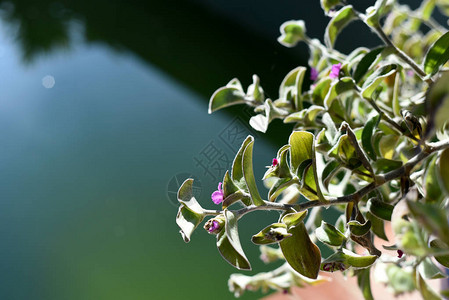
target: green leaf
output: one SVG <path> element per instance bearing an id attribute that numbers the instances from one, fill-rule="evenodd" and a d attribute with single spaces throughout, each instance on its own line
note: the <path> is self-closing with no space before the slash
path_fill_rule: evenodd
<path id="1" fill-rule="evenodd" d="M 321 191 L 318 178 L 316 167 L 314 143 L 314 134 L 304 131 L 295 131 L 289 136 L 290 152 L 290 165 L 294 173 L 297 173 L 298 169 L 302 162 L 312 158 L 312 168 L 309 168 L 306 173 L 306 177 L 302 179 L 302 185 L 306 184 L 308 188 L 301 189 L 301 193 L 310 200 L 315 200 L 326 201 Z"/>
<path id="2" fill-rule="evenodd" d="M 269 201 L 273 202 L 274 201 L 275 201 L 278 196 L 287 188 L 293 184 L 297 183 L 290 178 L 279 178 L 273 185 L 270 189 L 268 195 Z"/>
<path id="3" fill-rule="evenodd" d="M 283 80 L 280 86 L 279 93 L 279 98 L 282 99 L 292 100 L 296 110 L 301 110 L 303 107 L 301 99 L 303 79 L 307 69 L 301 66 L 294 69 L 287 74 Z M 289 94 L 293 95 L 293 99 L 288 99 Z"/>
<path id="4" fill-rule="evenodd" d="M 285 214 L 280 221 L 285 224 L 289 230 L 292 226 L 297 226 L 300 222 L 304 222 L 303 221 L 307 215 L 308 211 L 306 210 L 298 212 Z"/>
<path id="5" fill-rule="evenodd" d="M 291 178 L 292 176 L 290 172 L 290 169 L 287 162 L 288 159 L 287 156 L 289 152 L 290 145 L 285 145 L 279 149 L 277 154 L 277 158 L 279 162 L 276 166 L 270 166 L 269 168 L 264 175 L 262 179 L 263 180 L 264 180 L 271 177 L 286 178 Z"/>
<path id="6" fill-rule="evenodd" d="M 258 76 L 257 75 L 253 75 L 253 82 L 250 86 L 249 84 L 246 95 L 246 99 L 247 101 L 251 101 L 257 103 L 263 103 L 265 99 L 264 91 L 260 85 L 260 80 Z"/>
<path id="7" fill-rule="evenodd" d="M 371 221 L 372 226 L 371 227 L 372 232 L 377 236 L 382 239 L 386 241 L 388 241 L 388 239 L 385 232 L 384 221 L 381 219 L 376 217 L 369 212 L 366 213 L 366 218 Z"/>
<path id="8" fill-rule="evenodd" d="M 427 127 L 425 137 L 430 137 L 430 136 L 434 129 L 438 130 L 443 129 L 448 120 L 447 116 L 449 115 L 449 73 L 445 73 L 431 86 L 430 91 L 427 92 L 425 101 L 426 105 L 427 121 Z"/>
<path id="9" fill-rule="evenodd" d="M 254 140 L 253 136 L 248 136 L 244 141 L 242 144 L 235 157 L 233 163 L 231 175 L 233 182 L 241 189 L 248 191 L 245 180 L 243 174 L 243 169 L 242 160 L 244 151 L 250 142 Z"/>
<path id="10" fill-rule="evenodd" d="M 177 225 L 181 228 L 180 232 L 183 238 L 186 243 L 190 241 L 190 238 L 193 232 L 196 228 L 202 221 L 204 218 L 204 211 L 193 196 L 193 179 L 189 178 L 182 184 L 178 191 L 178 200 L 181 204 L 178 211 L 177 215 L 176 220 Z"/>
<path id="11" fill-rule="evenodd" d="M 417 269 L 422 277 L 427 280 L 432 279 L 445 278 L 446 276 L 432 261 L 429 257 L 427 257 L 419 264 Z"/>
<path id="12" fill-rule="evenodd" d="M 386 272 L 388 279 L 388 285 L 394 290 L 395 294 L 398 294 L 408 292 L 415 290 L 415 286 L 412 274 L 405 269 L 397 266 L 394 264 L 389 264 L 387 267 Z"/>
<path id="13" fill-rule="evenodd" d="M 365 125 L 362 132 L 362 137 L 361 139 L 363 148 L 368 156 L 373 160 L 375 161 L 377 158 L 373 145 L 373 142 L 372 138 L 375 131 L 380 121 L 380 115 L 376 115 L 368 120 L 368 121 Z"/>
<path id="14" fill-rule="evenodd" d="M 439 239 L 435 239 L 430 242 L 430 247 L 438 253 L 439 252 L 445 252 L 449 251 L 449 247 L 441 240 Z M 435 254 L 434 256 L 435 258 L 439 263 L 447 268 L 449 268 L 449 255 L 443 255 Z"/>
<path id="15" fill-rule="evenodd" d="M 341 163 L 336 160 L 332 160 L 328 162 L 323 170 L 322 177 L 323 182 L 324 186 L 328 189 L 328 187 L 331 181 L 334 176 L 340 169 Z"/>
<path id="16" fill-rule="evenodd" d="M 278 39 L 278 42 L 287 47 L 294 47 L 299 41 L 303 40 L 306 36 L 306 29 L 304 21 L 300 20 L 292 20 L 283 23 L 280 28 L 281 35 Z"/>
<path id="17" fill-rule="evenodd" d="M 446 196 L 449 195 L 449 149 L 445 149 L 441 154 L 439 159 L 438 166 L 438 173 L 440 181 L 442 186 L 445 190 L 446 194 Z"/>
<path id="18" fill-rule="evenodd" d="M 354 80 L 350 77 L 344 77 L 339 80 L 333 83 L 326 96 L 324 100 L 324 104 L 327 110 L 331 107 L 333 101 L 340 95 L 344 93 L 355 89 L 355 84 Z"/>
<path id="19" fill-rule="evenodd" d="M 237 226 L 237 219 L 233 212 L 224 209 L 225 221 L 225 230 L 220 232 L 217 236 L 217 247 L 222 257 L 232 265 L 238 269 L 243 270 L 251 270 L 250 264 L 244 253 L 240 243 Z"/>
<path id="20" fill-rule="evenodd" d="M 319 271 L 321 259 L 321 253 L 318 247 L 311 241 L 303 221 L 296 226 L 292 227 L 288 231 L 292 236 L 283 240 L 279 243 L 283 254 L 286 260 L 293 269 L 302 275 L 309 278 L 316 279 Z"/>
<path id="21" fill-rule="evenodd" d="M 363 224 L 356 220 L 352 220 L 347 223 L 349 227 L 351 234 L 360 237 L 365 235 L 370 231 L 371 227 L 371 222 L 372 221 L 368 220 Z"/>
<path id="22" fill-rule="evenodd" d="M 379 158 L 372 164 L 373 168 L 374 169 L 376 173 L 386 173 L 399 168 L 403 165 L 402 161 L 392 160 L 384 158 Z"/>
<path id="23" fill-rule="evenodd" d="M 253 203 L 257 206 L 264 205 L 264 202 L 261 197 L 258 191 L 253 171 L 253 164 L 252 155 L 254 142 L 254 138 L 252 136 L 250 140 L 243 153 L 242 161 L 243 169 L 243 175 L 251 197 Z"/>
<path id="24" fill-rule="evenodd" d="M 287 227 L 285 224 L 281 223 L 275 223 L 266 227 L 258 233 L 257 234 L 252 236 L 252 243 L 260 245 L 277 243 L 288 237 L 292 236 L 292 234 L 287 232 Z"/>
<path id="25" fill-rule="evenodd" d="M 265 133 L 268 128 L 269 123 L 274 119 L 281 118 L 285 117 L 288 113 L 287 111 L 276 107 L 273 103 L 271 99 L 266 99 L 263 106 L 259 106 L 264 112 L 264 114 L 259 114 L 255 116 L 251 117 L 249 122 L 252 127 L 258 131 Z"/>
<path id="26" fill-rule="evenodd" d="M 235 78 L 229 82 L 225 87 L 220 88 L 214 92 L 210 99 L 209 104 L 209 108 L 208 113 L 210 114 L 213 112 L 228 106 L 245 103 L 245 94 L 240 83 L 238 79 Z"/>
<path id="27" fill-rule="evenodd" d="M 368 269 L 363 269 L 359 271 L 358 271 L 357 275 L 358 285 L 360 289 L 361 290 L 365 300 L 374 300 L 373 296 L 372 295 L 370 281 L 370 268 L 366 268 Z"/>
<path id="28" fill-rule="evenodd" d="M 417 287 L 423 297 L 423 299 L 430 300 L 441 300 L 442 298 L 437 295 L 428 285 L 422 277 L 421 277 L 418 272 L 416 276 L 417 278 Z"/>
<path id="29" fill-rule="evenodd" d="M 449 226 L 446 211 L 442 209 L 435 205 L 430 204 L 426 204 L 419 202 L 407 201 L 407 204 L 413 216 L 419 221 L 420 225 L 424 226 L 427 230 L 430 233 L 441 239 L 443 242 L 449 245 Z"/>
<path id="30" fill-rule="evenodd" d="M 370 67 L 379 60 L 380 57 L 382 52 L 385 48 L 384 46 L 376 48 L 373 49 L 364 56 L 357 65 L 353 75 L 353 79 L 358 83 L 371 68 Z"/>
<path id="31" fill-rule="evenodd" d="M 425 191 L 425 195 L 426 195 L 425 199 L 427 203 L 435 203 L 439 204 L 444 198 L 444 195 L 439 182 L 438 177 L 439 177 L 437 165 L 436 164 L 437 156 L 435 155 L 432 159 L 427 166 L 426 171 L 423 178 L 423 184 Z"/>
<path id="32" fill-rule="evenodd" d="M 321 226 L 316 229 L 315 232 L 316 237 L 322 242 L 329 245 L 338 247 L 342 245 L 342 244 L 346 239 L 345 235 L 332 225 L 323 221 L 322 220 Z"/>
<path id="33" fill-rule="evenodd" d="M 325 77 L 318 81 L 313 89 L 311 97 L 312 97 L 312 100 L 315 105 L 321 105 L 321 107 L 324 103 L 324 100 L 329 91 L 331 84 L 334 81 L 328 77 Z"/>
<path id="34" fill-rule="evenodd" d="M 226 172 L 223 179 L 223 197 L 225 198 L 234 193 L 238 191 L 239 191 L 239 189 L 234 183 L 231 178 L 229 174 L 229 171 L 226 171 Z"/>
<path id="35" fill-rule="evenodd" d="M 432 75 L 436 74 L 441 66 L 447 62 L 449 58 L 449 32 L 444 33 L 436 42 L 432 44 L 427 53 L 424 60 L 424 70 L 427 74 Z"/>
<path id="36" fill-rule="evenodd" d="M 351 267 L 355 269 L 363 269 L 368 267 L 372 265 L 376 260 L 379 257 L 375 255 L 363 255 L 365 256 L 358 255 L 346 249 L 342 249 L 342 251 L 339 251 L 333 254 L 323 261 L 321 265 L 321 270 L 326 271 L 328 265 L 330 268 L 330 272 L 336 269 L 328 264 L 332 264 L 339 267 L 338 263 L 344 264 L 344 269 Z"/>
<path id="37" fill-rule="evenodd" d="M 340 4 L 340 0 L 320 0 L 320 2 L 322 9 L 326 12 L 324 13 L 328 14 L 330 10 L 334 8 L 336 6 Z"/>
<path id="38" fill-rule="evenodd" d="M 387 0 L 377 0 L 374 6 L 368 8 L 367 10 L 365 22 L 370 26 L 374 27 L 379 25 L 379 20 L 383 14 Z"/>
<path id="39" fill-rule="evenodd" d="M 327 26 L 324 39 L 325 39 L 325 43 L 328 48 L 332 48 L 339 32 L 353 20 L 356 18 L 356 15 L 351 4 L 340 9 L 331 20 Z"/>
<path id="40" fill-rule="evenodd" d="M 390 65 L 386 65 L 382 67 L 381 67 L 377 70 L 371 75 L 369 77 L 365 82 L 362 89 L 362 93 L 361 93 L 364 98 L 371 99 L 373 94 L 377 88 L 383 81 L 386 78 L 390 76 L 396 72 L 397 70 L 397 65 L 392 64 Z"/>
<path id="41" fill-rule="evenodd" d="M 372 199 L 369 199 L 366 205 L 367 208 L 369 212 L 370 212 L 375 216 L 381 219 L 388 221 L 390 221 L 393 213 L 394 206 L 379 200 L 375 198 L 370 198 Z"/>

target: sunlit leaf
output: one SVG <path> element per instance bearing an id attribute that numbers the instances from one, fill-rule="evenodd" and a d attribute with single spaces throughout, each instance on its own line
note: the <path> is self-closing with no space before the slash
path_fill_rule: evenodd
<path id="1" fill-rule="evenodd" d="M 304 21 L 300 20 L 293 20 L 285 22 L 281 25 L 280 30 L 281 35 L 278 39 L 278 42 L 287 47 L 292 47 L 296 45 L 297 43 L 305 38 L 306 30 L 305 24 Z"/>
<path id="2" fill-rule="evenodd" d="M 243 175 L 245 181 L 253 203 L 257 206 L 264 205 L 264 202 L 259 194 L 258 190 L 254 176 L 253 169 L 253 161 L 252 154 L 253 152 L 254 138 L 251 138 L 243 153 L 242 159 Z"/>
<path id="3" fill-rule="evenodd" d="M 242 160 L 244 151 L 250 142 L 254 140 L 253 136 L 248 136 L 243 142 L 234 159 L 232 167 L 231 177 L 235 184 L 240 188 L 246 191 L 248 191 L 245 180 L 243 174 L 243 169 Z"/>
<path id="4" fill-rule="evenodd" d="M 427 53 L 424 60 L 424 70 L 427 74 L 432 75 L 438 72 L 439 68 L 447 62 L 449 58 L 449 32 L 444 33 L 436 42 L 432 44 Z"/>
<path id="5" fill-rule="evenodd" d="M 226 221 L 225 226 L 225 230 L 220 232 L 217 236 L 217 247 L 222 257 L 232 265 L 238 269 L 243 270 L 251 270 L 250 264 L 244 253 L 240 243 L 238 232 L 237 223 L 237 219 L 233 212 L 226 210 L 224 212 Z"/>
<path id="6" fill-rule="evenodd" d="M 240 83 L 237 79 L 232 79 L 226 86 L 221 88 L 214 92 L 210 99 L 209 104 L 209 111 L 208 109 L 209 114 L 215 111 L 223 108 L 229 106 L 237 104 L 245 103 L 245 94 Z"/>
<path id="7" fill-rule="evenodd" d="M 397 65 L 387 65 L 382 67 L 377 70 L 371 75 L 368 78 L 365 82 L 362 89 L 362 96 L 365 98 L 372 98 L 372 96 L 375 91 L 380 84 L 388 77 L 394 74 L 397 70 Z"/>
<path id="8" fill-rule="evenodd" d="M 355 14 L 352 6 L 348 5 L 340 9 L 333 17 L 327 26 L 324 39 L 326 44 L 328 48 L 333 48 L 337 36 L 342 29 L 348 25 L 351 21 L 355 19 L 356 15 Z"/>
<path id="9" fill-rule="evenodd" d="M 264 244 L 270 244 L 277 243 L 288 237 L 292 236 L 292 234 L 287 232 L 287 227 L 285 224 L 281 223 L 275 223 L 268 226 L 263 229 L 258 233 L 257 234 L 252 236 L 252 242 L 255 244 L 263 245 Z"/>
<path id="10" fill-rule="evenodd" d="M 189 242 L 192 234 L 196 227 L 201 223 L 204 218 L 204 211 L 202 207 L 197 202 L 193 195 L 193 179 L 189 178 L 182 184 L 178 191 L 178 200 L 181 204 L 177 213 L 176 222 L 181 229 L 180 232 L 185 242 Z"/>
<path id="11" fill-rule="evenodd" d="M 345 235 L 332 225 L 323 221 L 322 220 L 321 226 L 316 229 L 315 232 L 316 237 L 322 242 L 329 245 L 338 247 L 342 245 L 342 244 L 346 239 Z"/>

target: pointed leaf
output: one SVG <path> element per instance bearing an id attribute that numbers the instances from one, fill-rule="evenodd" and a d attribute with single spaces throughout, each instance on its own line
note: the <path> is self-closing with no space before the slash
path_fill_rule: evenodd
<path id="1" fill-rule="evenodd" d="M 388 221 L 392 220 L 391 219 L 394 207 L 391 205 L 375 198 L 370 198 L 372 199 L 369 199 L 366 205 L 367 209 L 375 216 L 381 219 Z"/>
<path id="2" fill-rule="evenodd" d="M 182 184 L 178 191 L 178 200 L 181 204 L 177 213 L 176 222 L 181 229 L 180 232 L 183 238 L 186 243 L 190 241 L 191 235 L 196 228 L 202 221 L 204 218 L 204 211 L 193 196 L 193 179 L 189 178 Z"/>
<path id="3" fill-rule="evenodd" d="M 217 236 L 217 247 L 222 257 L 232 265 L 238 269 L 243 270 L 251 270 L 250 264 L 244 253 L 240 243 L 237 226 L 237 219 L 233 212 L 226 210 L 224 212 L 226 220 L 225 226 L 225 230 L 220 232 Z"/>
<path id="4" fill-rule="evenodd" d="M 430 242 L 430 247 L 438 252 L 445 252 L 449 251 L 449 247 L 441 240 L 439 239 L 435 239 Z M 439 255 L 435 254 L 434 256 L 435 258 L 439 263 L 447 268 L 449 268 L 449 255 Z"/>
<path id="5" fill-rule="evenodd" d="M 288 231 L 292 236 L 281 241 L 280 243 L 280 247 L 286 260 L 293 269 L 302 275 L 309 278 L 316 279 L 319 271 L 321 259 L 321 253 L 318 247 L 311 241 L 303 221 L 296 226 L 292 227 Z"/>
<path id="6" fill-rule="evenodd" d="M 374 300 L 371 290 L 370 279 L 370 268 L 366 268 L 368 269 L 363 269 L 357 272 L 358 285 L 360 289 L 361 290 L 365 300 Z"/>
<path id="7" fill-rule="evenodd" d="M 238 104 L 245 103 L 245 94 L 238 79 L 233 79 L 224 87 L 220 88 L 214 92 L 210 99 L 209 104 L 209 108 L 208 113 L 210 114 L 215 111 L 223 108 L 229 106 Z"/>
<path id="8" fill-rule="evenodd" d="M 364 223 L 363 224 L 356 220 L 353 220 L 347 223 L 349 227 L 351 234 L 360 237 L 365 235 L 370 231 L 371 227 L 371 222 L 372 221 L 368 220 Z"/>
<path id="9" fill-rule="evenodd" d="M 284 215 L 281 220 L 287 227 L 289 229 L 292 227 L 297 226 L 301 221 L 302 223 L 308 213 L 307 209 L 303 211 L 293 213 L 289 213 Z"/>
<path id="10" fill-rule="evenodd" d="M 427 74 L 432 75 L 438 72 L 439 68 L 447 62 L 449 58 L 449 30 L 439 38 L 436 42 L 432 44 L 427 53 L 424 60 L 424 70 Z"/>
<path id="11" fill-rule="evenodd" d="M 397 70 L 397 66 L 395 65 L 387 65 L 380 68 L 373 73 L 365 82 L 363 86 L 362 93 L 361 93 L 364 98 L 370 99 L 377 88 L 383 81 L 386 78 L 390 76 L 396 72 Z"/>
<path id="12" fill-rule="evenodd" d="M 361 138 L 363 148 L 368 156 L 373 160 L 375 161 L 377 158 L 376 153 L 373 146 L 373 142 L 372 138 L 375 131 L 380 121 L 380 115 L 376 115 L 369 120 L 368 121 L 365 125 L 362 132 L 362 140 Z"/>
<path id="13" fill-rule="evenodd" d="M 251 198 L 253 202 L 256 206 L 264 205 L 264 202 L 261 197 L 258 191 L 253 171 L 253 162 L 252 155 L 254 142 L 254 138 L 251 137 L 250 141 L 246 147 L 243 153 L 242 161 L 243 169 L 243 175 L 250 194 Z"/>
<path id="14" fill-rule="evenodd" d="M 288 237 L 292 236 L 293 235 L 287 232 L 287 227 L 285 224 L 281 223 L 275 223 L 268 226 L 263 229 L 258 233 L 257 234 L 252 236 L 252 243 L 260 245 L 277 243 Z"/>

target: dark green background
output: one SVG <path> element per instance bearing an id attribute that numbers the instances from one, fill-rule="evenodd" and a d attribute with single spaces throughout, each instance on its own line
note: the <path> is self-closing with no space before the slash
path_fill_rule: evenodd
<path id="1" fill-rule="evenodd" d="M 276 42 L 279 25 L 288 19 L 305 19 L 310 36 L 321 38 L 327 19 L 323 16 L 318 1 L 187 1 L 139 1 L 135 0 L 91 1 L 1 1 L 0 48 L 0 299 L 207 299 L 230 299 L 226 280 L 235 270 L 221 258 L 215 247 L 215 239 L 200 229 L 193 236 L 190 245 L 182 241 L 175 223 L 177 208 L 167 197 L 167 185 L 175 174 L 187 172 L 197 176 L 202 186 L 199 202 L 205 207 L 214 208 L 209 195 L 216 189 L 217 181 L 204 174 L 194 161 L 211 141 L 230 158 L 235 154 L 220 139 L 220 135 L 238 115 L 241 124 L 247 124 L 248 114 L 239 107 L 207 116 L 207 101 L 213 91 L 236 76 L 247 86 L 253 74 L 258 74 L 268 95 L 276 99 L 278 86 L 287 72 L 299 65 L 306 65 L 307 48 L 303 45 L 288 50 Z M 266 135 L 256 135 L 254 166 L 257 178 L 261 177 L 277 148 L 286 142 L 291 128 L 276 122 Z M 275 213 L 257 212 L 240 223 L 243 244 L 255 272 L 270 270 L 258 260 L 258 248 L 248 241 L 251 235 L 277 217 Z M 379 41 L 360 24 L 354 24 L 336 44 L 339 49 L 347 51 L 360 44 L 376 45 Z M 52 89 L 45 89 L 40 81 L 47 75 L 54 76 L 56 83 Z M 260 294 L 248 293 L 243 299 L 260 298 Z"/>

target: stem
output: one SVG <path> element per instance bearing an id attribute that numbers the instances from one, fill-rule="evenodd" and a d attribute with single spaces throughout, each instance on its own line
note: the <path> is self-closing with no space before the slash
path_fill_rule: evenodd
<path id="1" fill-rule="evenodd" d="M 233 211 L 238 219 L 250 212 L 260 210 L 273 210 L 299 212 L 315 207 L 328 206 L 356 202 L 370 192 L 376 189 L 384 184 L 393 180 L 409 174 L 414 167 L 434 152 L 449 148 L 449 140 L 441 141 L 440 142 L 430 143 L 426 145 L 423 151 L 422 151 L 411 159 L 405 164 L 399 168 L 382 175 L 377 175 L 375 181 L 370 183 L 362 188 L 358 191 L 352 194 L 334 198 L 328 198 L 327 201 L 323 201 L 315 200 L 295 205 L 264 201 L 264 205 L 259 206 L 253 205 L 247 206 Z M 214 210 L 204 210 L 204 215 L 217 215 L 222 214 L 222 211 Z"/>

